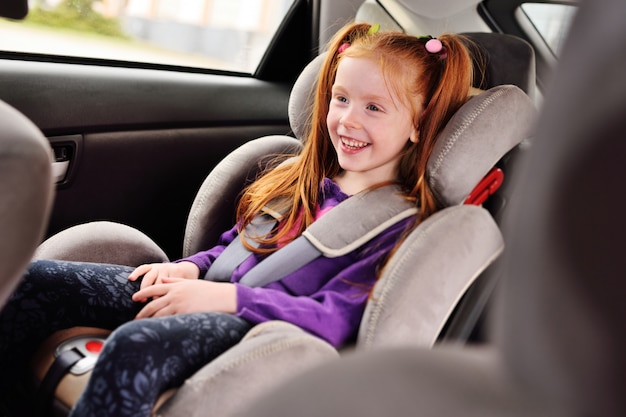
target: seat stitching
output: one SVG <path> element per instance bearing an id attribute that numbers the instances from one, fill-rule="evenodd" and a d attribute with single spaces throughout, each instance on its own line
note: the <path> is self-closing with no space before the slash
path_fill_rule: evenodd
<path id="1" fill-rule="evenodd" d="M 435 160 L 434 168 L 431 170 L 430 181 L 431 186 L 445 158 L 451 150 L 455 143 L 472 122 L 490 105 L 498 98 L 510 90 L 500 88 L 488 97 L 483 100 L 481 104 L 476 107 L 470 114 L 463 118 L 459 127 L 455 130 L 446 144 L 443 150 Z"/>

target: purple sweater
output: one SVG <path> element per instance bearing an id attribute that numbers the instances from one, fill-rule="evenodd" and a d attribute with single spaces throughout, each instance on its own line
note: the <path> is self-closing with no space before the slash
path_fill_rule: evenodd
<path id="1" fill-rule="evenodd" d="M 346 255 L 332 259 L 321 257 L 302 267 L 279 281 L 271 283 L 263 287 L 253 288 L 238 284 L 239 280 L 262 259 L 264 255 L 252 254 L 234 271 L 231 280 L 237 287 L 237 315 L 255 324 L 271 320 L 282 320 L 292 323 L 338 347 L 355 339 L 369 293 L 377 278 L 377 271 L 380 263 L 394 246 L 411 219 L 409 218 L 390 227 L 362 247 Z M 222 235 L 217 246 L 179 261 L 191 261 L 200 268 L 200 277 L 204 276 L 212 263 L 232 240 L 237 238 L 237 229 L 234 227 Z M 322 185 L 320 208 L 322 213 L 349 197 L 331 179 L 325 179 Z"/>

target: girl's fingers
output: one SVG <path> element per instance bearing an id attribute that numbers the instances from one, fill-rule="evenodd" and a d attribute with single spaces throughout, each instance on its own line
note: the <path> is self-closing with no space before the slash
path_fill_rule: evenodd
<path id="1" fill-rule="evenodd" d="M 152 285 L 141 289 L 135 293 L 134 293 L 132 297 L 133 301 L 138 302 L 147 302 L 149 298 L 159 297 L 165 295 L 168 291 L 167 286 L 162 284 L 158 284 L 156 285 Z"/>
<path id="2" fill-rule="evenodd" d="M 153 317 L 154 315 L 162 309 L 167 306 L 167 302 L 162 298 L 154 300 L 144 306 L 135 317 L 137 319 Z"/>
<path id="3" fill-rule="evenodd" d="M 168 293 L 171 288 L 170 284 L 181 282 L 185 282 L 186 280 L 182 278 L 164 277 L 161 278 L 161 282 L 153 285 L 147 285 L 144 289 L 143 284 L 140 290 L 133 294 L 132 299 L 136 302 L 145 302 L 151 298 L 157 298 L 162 296 Z M 144 280 L 148 277 L 148 273 L 144 279 Z"/>
<path id="4" fill-rule="evenodd" d="M 169 304 L 164 307 L 159 309 L 153 313 L 151 317 L 164 317 L 174 315 L 178 313 L 176 311 L 171 304 Z"/>
<path id="5" fill-rule="evenodd" d="M 148 271 L 150 270 L 151 266 L 152 265 L 143 264 L 145 265 L 141 265 L 134 270 L 129 276 L 128 279 L 132 281 L 134 281 L 138 278 L 143 275 Z"/>
<path id="6" fill-rule="evenodd" d="M 160 280 L 165 284 L 169 284 L 183 281 L 182 282 L 186 281 L 187 280 L 183 278 L 171 277 L 164 277 Z"/>
<path id="7" fill-rule="evenodd" d="M 157 268 L 153 268 L 148 271 L 145 274 L 141 283 L 140 288 L 143 289 L 152 286 L 157 280 L 159 275 L 159 271 Z"/>
<path id="8" fill-rule="evenodd" d="M 171 294 L 172 288 L 179 288 L 172 285 L 178 283 L 188 284 L 189 280 L 183 278 L 163 277 L 160 283 L 143 288 L 133 294 L 132 298 L 134 302 L 147 303 L 136 316 L 136 319 L 151 317 L 158 317 L 176 314 L 178 309 L 176 306 L 176 295 Z M 175 292 L 180 298 L 181 291 L 175 291 Z"/>

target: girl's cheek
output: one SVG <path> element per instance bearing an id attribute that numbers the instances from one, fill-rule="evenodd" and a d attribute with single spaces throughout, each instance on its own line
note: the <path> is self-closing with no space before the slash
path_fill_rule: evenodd
<path id="1" fill-rule="evenodd" d="M 333 128 L 337 126 L 337 119 L 334 112 L 333 111 L 329 111 L 326 122 L 329 129 L 329 130 L 333 130 Z"/>

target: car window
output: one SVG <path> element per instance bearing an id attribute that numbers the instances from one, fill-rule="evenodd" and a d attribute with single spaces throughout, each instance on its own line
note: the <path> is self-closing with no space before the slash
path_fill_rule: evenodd
<path id="1" fill-rule="evenodd" d="M 555 56 L 558 56 L 564 41 L 566 37 L 573 18 L 579 7 L 563 4 L 539 3 L 524 3 L 521 8 L 539 34 Z"/>
<path id="2" fill-rule="evenodd" d="M 25 20 L 18 22 L 0 18 L 0 51 L 20 52 L 61 56 L 93 58 L 205 68 L 250 73 L 254 72 L 278 27 L 295 0 L 31 0 L 29 13 Z"/>

